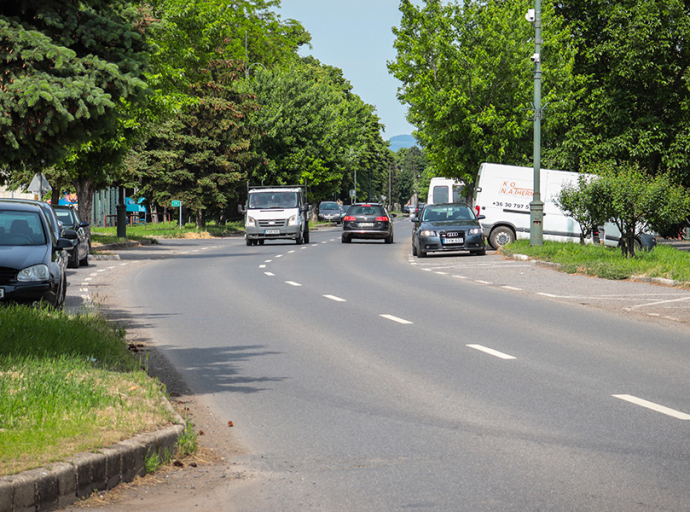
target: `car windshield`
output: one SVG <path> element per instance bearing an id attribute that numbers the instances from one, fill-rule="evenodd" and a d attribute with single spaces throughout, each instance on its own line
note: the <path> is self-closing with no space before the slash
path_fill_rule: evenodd
<path id="1" fill-rule="evenodd" d="M 6 210 L 0 210 L 0 246 L 19 246 L 42 245 L 46 245 L 46 237 L 39 212 L 33 212 Z"/>
<path id="2" fill-rule="evenodd" d="M 473 211 L 469 207 L 461 205 L 444 205 L 440 206 L 429 206 L 424 209 L 422 221 L 426 222 L 447 221 L 457 221 L 474 220 L 475 218 Z"/>
<path id="3" fill-rule="evenodd" d="M 58 220 L 62 222 L 64 226 L 71 226 L 75 224 L 72 216 L 72 212 L 68 210 L 58 209 L 57 208 L 56 213 Z"/>
<path id="4" fill-rule="evenodd" d="M 347 211 L 348 215 L 385 215 L 383 208 L 379 206 L 367 205 L 357 205 L 352 207 Z"/>
<path id="5" fill-rule="evenodd" d="M 275 192 L 254 192 L 249 195 L 249 208 L 252 209 L 260 208 L 264 209 L 271 208 L 295 208 L 298 204 L 298 194 L 295 192 Z"/>
<path id="6" fill-rule="evenodd" d="M 338 207 L 337 203 L 323 203 L 320 205 L 320 209 L 323 210 L 334 210 L 338 209 Z"/>

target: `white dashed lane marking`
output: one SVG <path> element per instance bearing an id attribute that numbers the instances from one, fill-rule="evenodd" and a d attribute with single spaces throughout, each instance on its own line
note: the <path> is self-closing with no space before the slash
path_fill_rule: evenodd
<path id="1" fill-rule="evenodd" d="M 657 412 L 682 420 L 690 420 L 690 415 L 649 401 L 631 395 L 623 394 L 613 395 L 611 396 Z"/>
<path id="2" fill-rule="evenodd" d="M 333 295 L 324 295 L 324 297 L 337 302 L 344 302 L 347 300 Z"/>
<path id="3" fill-rule="evenodd" d="M 473 344 L 468 344 L 467 347 L 475 349 L 496 357 L 506 360 L 512 360 L 516 359 L 515 357 L 495 350 L 481 345 Z"/>
<path id="4" fill-rule="evenodd" d="M 383 318 L 388 319 L 401 324 L 412 324 L 413 322 L 388 314 L 381 314 L 380 316 Z"/>

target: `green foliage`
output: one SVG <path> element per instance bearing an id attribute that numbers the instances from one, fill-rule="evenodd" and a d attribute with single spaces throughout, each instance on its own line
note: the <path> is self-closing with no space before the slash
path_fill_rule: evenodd
<path id="1" fill-rule="evenodd" d="M 678 0 L 660 2 L 652 0 L 626 0 L 612 3 L 604 0 L 585 0 L 578 2 L 557 2 L 557 12 L 563 16 L 572 33 L 571 44 L 578 50 L 574 65 L 575 82 L 568 100 L 569 120 L 562 142 L 557 150 L 561 167 L 576 170 L 601 161 L 636 161 L 653 175 L 670 170 L 673 181 L 690 187 L 690 102 L 690 53 L 685 42 L 690 39 L 690 19 L 686 2 Z"/>
<path id="2" fill-rule="evenodd" d="M 390 72 L 403 83 L 398 98 L 410 107 L 408 120 L 418 128 L 416 133 L 437 173 L 441 175 L 460 178 L 471 185 L 475 180 L 480 164 L 485 161 L 527 165 L 532 146 L 530 106 L 533 96 L 533 66 L 529 58 L 533 51 L 533 29 L 524 19 L 524 14 L 532 4 L 526 0 L 512 2 L 465 0 L 459 3 L 446 4 L 440 0 L 428 0 L 423 7 L 417 7 L 409 0 L 401 2 L 402 19 L 400 27 L 394 28 L 397 58 L 388 64 Z M 544 35 L 543 84 L 543 96 L 545 103 L 557 99 L 562 82 L 567 79 L 570 68 L 570 58 L 563 40 L 566 35 L 550 4 L 543 7 Z"/>
<path id="3" fill-rule="evenodd" d="M 124 100 L 135 102 L 143 100 L 146 86 L 142 78 L 148 64 L 151 48 L 146 39 L 143 11 L 129 0 L 65 2 L 61 0 L 20 0 L 5 3 L 0 18 L 0 58 L 3 63 L 3 72 L 0 76 L 0 106 L 4 115 L 0 117 L 0 163 L 17 170 L 27 166 L 38 170 L 61 160 L 71 146 L 82 143 L 107 132 L 118 123 L 117 106 Z"/>
<path id="4" fill-rule="evenodd" d="M 567 187 L 562 190 L 557 202 L 566 215 L 573 216 L 580 224 L 583 230 L 609 221 L 615 223 L 621 234 L 621 245 L 623 253 L 630 258 L 635 255 L 635 240 L 643 231 L 666 232 L 672 227 L 681 223 L 690 215 L 690 196 L 684 188 L 673 183 L 668 174 L 662 174 L 652 177 L 643 171 L 638 164 L 622 163 L 618 165 L 606 164 L 594 165 L 587 169 L 600 176 L 581 177 L 577 187 Z"/>
<path id="5" fill-rule="evenodd" d="M 562 272 L 579 273 L 615 280 L 626 279 L 633 276 L 666 278 L 685 283 L 690 287 L 690 254 L 669 246 L 659 245 L 651 251 L 643 251 L 636 253 L 634 257 L 628 258 L 616 249 L 597 245 L 586 245 L 545 241 L 542 246 L 532 246 L 529 240 L 519 240 L 501 249 L 506 255 L 524 254 L 536 259 L 558 263 Z"/>
<path id="6" fill-rule="evenodd" d="M 358 172 L 358 188 L 371 180 L 372 191 L 387 193 L 389 151 L 380 134 L 381 126 L 373 108 L 351 92 L 352 88 L 339 69 L 322 65 L 313 58 L 307 58 L 302 63 L 268 72 L 257 72 L 254 79 L 248 85 L 262 107 L 250 119 L 262 135 L 254 140 L 254 145 L 263 162 L 248 177 L 253 184 L 309 184 L 310 200 L 332 199 L 336 196 L 344 198 L 354 182 L 354 171 Z"/>

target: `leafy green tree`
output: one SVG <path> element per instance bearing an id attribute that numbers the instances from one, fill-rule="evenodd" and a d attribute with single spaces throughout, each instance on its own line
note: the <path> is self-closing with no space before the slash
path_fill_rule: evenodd
<path id="1" fill-rule="evenodd" d="M 0 57 L 3 63 L 3 71 L 0 75 L 0 105 L 4 114 L 0 119 L 0 164 L 14 171 L 27 167 L 38 170 L 61 161 L 73 147 L 117 130 L 119 119 L 118 108 L 123 101 L 132 102 L 145 101 L 146 84 L 142 79 L 148 65 L 151 47 L 146 38 L 146 28 L 149 22 L 144 8 L 129 0 L 83 0 L 66 2 L 62 0 L 19 0 L 12 2 L 4 2 L 0 14 Z"/>
<path id="2" fill-rule="evenodd" d="M 394 28 L 396 59 L 388 64 L 390 72 L 402 82 L 398 98 L 409 107 L 408 119 L 417 129 L 416 135 L 438 175 L 461 178 L 471 187 L 475 180 L 480 164 L 484 161 L 527 165 L 532 151 L 532 121 L 529 114 L 533 93 L 533 65 L 529 58 L 534 48 L 532 26 L 524 20 L 525 11 L 534 5 L 527 0 L 507 2 L 498 0 L 465 0 L 455 3 L 446 3 L 439 0 L 426 0 L 420 8 L 408 0 L 401 0 L 402 17 L 400 27 Z M 545 103 L 559 99 L 561 84 L 569 78 L 570 59 L 565 31 L 549 3 L 543 5 L 544 30 L 543 61 L 543 97 Z"/>
<path id="3" fill-rule="evenodd" d="M 159 204 L 169 204 L 171 199 L 181 200 L 185 206 L 196 213 L 196 224 L 200 227 L 205 225 L 207 211 L 215 213 L 233 207 L 246 180 L 246 169 L 252 165 L 255 155 L 250 151 L 251 127 L 245 122 L 250 112 L 259 107 L 250 95 L 237 92 L 235 83 L 242 74 L 230 61 L 209 62 L 205 83 L 190 88 L 196 95 L 197 102 L 183 109 L 178 117 L 168 119 L 128 160 L 128 171 L 139 177 L 142 195 Z"/>
<path id="4" fill-rule="evenodd" d="M 653 177 L 648 174 L 636 163 L 613 164 L 603 163 L 590 166 L 588 170 L 599 175 L 586 179 L 581 179 L 576 189 L 572 189 L 561 195 L 559 200 L 565 212 L 578 214 L 578 222 L 589 217 L 597 224 L 602 224 L 607 221 L 612 222 L 617 226 L 621 234 L 621 248 L 624 255 L 628 257 L 634 256 L 636 239 L 645 231 L 664 232 L 670 227 L 683 222 L 690 214 L 690 196 L 685 188 L 674 183 L 668 173 L 658 174 Z"/>
<path id="5" fill-rule="evenodd" d="M 332 199 L 353 188 L 354 172 L 357 171 L 358 198 L 368 194 L 369 178 L 375 190 L 381 193 L 384 172 L 386 185 L 388 177 L 387 156 L 389 151 L 381 136 L 381 125 L 373 106 L 366 104 L 356 95 L 351 92 L 352 87 L 339 69 L 322 65 L 313 58 L 306 58 L 300 63 L 271 72 L 257 71 L 252 80 L 246 84 L 261 105 L 261 109 L 250 117 L 250 122 L 259 129 L 261 136 L 254 140 L 254 145 L 263 162 L 250 173 L 249 178 L 253 184 L 309 184 L 310 200 Z"/>
<path id="6" fill-rule="evenodd" d="M 584 244 L 587 237 L 591 235 L 598 226 L 603 225 L 614 215 L 610 204 L 609 189 L 606 182 L 599 180 L 596 176 L 581 174 L 578 178 L 578 183 L 564 186 L 554 201 L 564 214 L 576 220 L 580 227 L 580 243 Z"/>
<path id="7" fill-rule="evenodd" d="M 634 161 L 653 174 L 671 172 L 674 181 L 690 186 L 690 51 L 687 42 L 690 38 L 690 17 L 687 1 L 626 0 L 614 2 L 604 0 L 583 0 L 578 2 L 556 2 L 557 12 L 565 19 L 572 34 L 571 43 L 577 50 L 573 71 L 576 80 L 568 103 L 568 127 L 556 152 L 563 166 L 574 171 L 605 159 L 612 162 Z"/>

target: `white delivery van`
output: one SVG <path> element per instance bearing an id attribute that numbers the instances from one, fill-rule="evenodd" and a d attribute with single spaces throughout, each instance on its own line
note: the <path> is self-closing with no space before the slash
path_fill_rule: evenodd
<path id="1" fill-rule="evenodd" d="M 309 242 L 308 205 L 306 197 L 306 187 L 299 185 L 292 186 L 249 186 L 247 206 L 239 205 L 239 211 L 244 214 L 245 233 L 246 245 L 263 245 L 266 240 L 295 240 L 298 245 Z"/>
<path id="2" fill-rule="evenodd" d="M 434 204 L 463 202 L 464 200 L 462 194 L 465 184 L 460 180 L 451 178 L 433 177 L 430 182 L 428 195 L 426 204 L 430 205 Z"/>
<path id="3" fill-rule="evenodd" d="M 487 163 L 483 163 L 480 167 L 475 188 L 473 201 L 476 213 L 486 217 L 481 222 L 485 236 L 494 249 L 512 242 L 516 239 L 530 239 L 530 204 L 533 198 L 534 180 L 534 168 Z M 577 185 L 579 174 L 565 171 L 541 169 L 540 184 L 541 199 L 544 204 L 543 229 L 544 240 L 579 242 L 581 230 L 577 221 L 564 215 L 555 202 L 562 188 L 567 184 Z"/>

